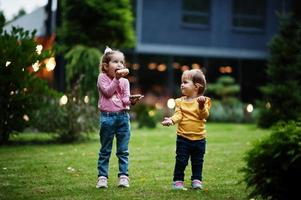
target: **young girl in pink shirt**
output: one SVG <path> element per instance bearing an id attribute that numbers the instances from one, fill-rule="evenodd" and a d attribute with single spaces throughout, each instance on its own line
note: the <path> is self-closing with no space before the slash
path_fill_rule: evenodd
<path id="1" fill-rule="evenodd" d="M 130 85 L 128 80 L 124 77 L 128 75 L 129 71 L 124 65 L 125 60 L 124 55 L 121 51 L 111 49 L 107 47 L 102 57 L 100 65 L 102 73 L 99 74 L 97 84 L 99 95 L 98 107 L 100 111 L 100 139 L 101 147 L 99 152 L 98 165 L 98 176 L 96 188 L 107 188 L 108 186 L 107 180 L 108 176 L 109 161 L 111 153 L 114 136 L 116 137 L 117 152 L 116 153 L 119 163 L 119 175 L 118 173 L 119 181 L 118 186 L 123 187 L 129 187 L 128 160 L 129 153 L 128 148 L 130 137 L 130 120 L 128 112 L 130 105 L 133 105 L 143 97 L 136 94 L 132 99 L 130 96 Z"/>

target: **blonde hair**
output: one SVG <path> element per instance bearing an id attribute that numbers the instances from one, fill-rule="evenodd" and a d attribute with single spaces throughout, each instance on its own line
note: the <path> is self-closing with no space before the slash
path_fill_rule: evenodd
<path id="1" fill-rule="evenodd" d="M 113 50 L 108 47 L 107 46 L 103 54 L 100 59 L 99 68 L 100 72 L 102 72 L 106 73 L 106 71 L 104 67 L 104 64 L 109 64 L 110 60 L 111 62 L 112 56 L 113 54 L 118 53 L 122 53 L 120 54 L 124 55 L 121 51 L 117 50 Z"/>
<path id="2" fill-rule="evenodd" d="M 200 84 L 200 85 L 199 89 L 198 94 L 203 95 L 205 91 L 206 85 L 206 81 L 204 73 L 199 69 L 190 69 L 192 70 L 187 70 L 183 72 L 182 77 L 190 80 L 195 84 Z"/>

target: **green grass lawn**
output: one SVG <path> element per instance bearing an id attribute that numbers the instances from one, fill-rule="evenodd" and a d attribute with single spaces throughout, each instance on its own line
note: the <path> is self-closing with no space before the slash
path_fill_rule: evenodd
<path id="1" fill-rule="evenodd" d="M 255 125 L 225 124 L 208 123 L 207 150 L 205 157 L 203 174 L 204 180 L 204 190 L 200 191 L 190 189 L 190 164 L 186 169 L 186 184 L 188 191 L 175 191 L 171 189 L 175 152 L 176 127 L 164 127 L 160 125 L 155 129 L 136 129 L 134 124 L 132 128 L 132 135 L 130 145 L 130 188 L 117 188 L 117 180 L 118 166 L 114 148 L 110 162 L 109 189 L 96 189 L 97 167 L 96 169 L 99 147 L 98 134 L 93 135 L 91 140 L 83 143 L 71 144 L 31 144 L 15 145 L 4 146 L 0 147 L 0 199 L 10 200 L 25 199 L 81 199 L 85 200 L 96 199 L 185 199 L 222 200 L 239 200 L 248 199 L 245 185 L 242 181 L 242 175 L 238 170 L 245 164 L 242 160 L 245 151 L 251 147 L 252 142 L 267 135 L 270 131 L 257 129 Z M 24 140 L 28 137 L 33 138 L 35 134 L 18 135 L 14 140 Z M 45 139 L 43 135 L 39 139 Z"/>

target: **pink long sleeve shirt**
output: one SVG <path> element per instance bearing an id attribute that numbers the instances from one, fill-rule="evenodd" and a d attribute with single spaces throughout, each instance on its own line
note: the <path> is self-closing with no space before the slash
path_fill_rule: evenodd
<path id="1" fill-rule="evenodd" d="M 130 98 L 130 87 L 129 82 L 127 79 L 123 78 L 118 79 L 114 78 L 112 79 L 104 73 L 100 73 L 98 77 L 97 86 L 99 94 L 98 107 L 99 111 L 112 112 L 116 112 L 129 109 L 130 103 L 129 96 Z"/>

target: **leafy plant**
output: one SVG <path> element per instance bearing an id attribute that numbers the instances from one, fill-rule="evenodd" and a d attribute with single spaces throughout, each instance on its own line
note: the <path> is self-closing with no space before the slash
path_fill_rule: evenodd
<path id="1" fill-rule="evenodd" d="M 34 121 L 36 122 L 32 125 L 40 131 L 44 132 L 53 133 L 57 136 L 59 141 L 66 143 L 74 142 L 84 138 L 92 131 L 96 131 L 98 123 L 98 117 L 96 108 L 84 102 L 84 99 L 77 96 L 73 93 L 69 93 L 67 96 L 68 101 L 65 105 L 60 105 L 60 100 L 61 94 L 55 98 L 51 98 L 47 99 L 48 105 L 38 110 L 35 114 Z"/>
<path id="2" fill-rule="evenodd" d="M 98 97 L 98 92 L 96 88 L 96 82 L 99 72 L 99 67 L 98 69 L 101 54 L 99 50 L 95 48 L 91 48 L 81 45 L 77 45 L 70 50 L 65 56 L 67 61 L 66 70 L 66 77 L 68 89 L 74 88 L 74 84 L 77 84 L 77 89 L 79 97 L 89 96 L 91 102 L 96 104 Z"/>
<path id="3" fill-rule="evenodd" d="M 135 118 L 138 124 L 138 128 L 146 127 L 150 128 L 154 128 L 156 127 L 157 119 L 156 114 L 156 109 L 152 106 L 151 106 L 144 104 L 138 104 L 134 106 L 133 110 L 135 114 Z"/>
<path id="4" fill-rule="evenodd" d="M 279 121 L 288 120 L 295 120 L 300 117 L 301 109 L 301 92 L 300 88 L 301 82 L 301 70 L 300 72 L 301 64 L 301 33 L 300 24 L 292 17 L 289 15 L 280 17 L 280 27 L 279 32 L 272 40 L 269 45 L 271 55 L 269 59 L 267 73 L 270 80 L 268 84 L 261 89 L 265 97 L 262 108 L 260 112 L 258 124 L 262 127 L 268 127 Z M 266 108 L 265 106 L 268 101 L 269 106 Z"/>
<path id="5" fill-rule="evenodd" d="M 215 83 L 208 84 L 208 86 L 207 90 L 212 93 L 218 97 L 220 97 L 223 102 L 227 103 L 227 101 L 231 101 L 231 98 L 238 94 L 240 90 L 240 86 L 239 85 L 235 83 L 235 79 L 233 77 L 224 75 L 224 76 L 219 77 Z"/>
<path id="6" fill-rule="evenodd" d="M 301 178 L 301 123 L 291 121 L 288 123 L 279 123 L 275 128 L 273 133 L 268 137 L 254 145 L 246 154 L 245 159 L 246 165 L 242 170 L 244 173 L 244 180 L 249 188 L 251 189 L 250 197 L 260 196 L 265 199 L 276 200 L 287 200 L 296 199 L 296 197 L 300 196 L 299 191 L 299 185 L 298 183 Z"/>
<path id="7" fill-rule="evenodd" d="M 106 44 L 117 48 L 133 47 L 135 39 L 133 24 L 133 16 L 130 1 L 128 0 L 116 0 L 112 1 L 98 0 L 77 0 L 76 2 L 73 0 L 63 0 L 59 2 L 62 8 L 62 23 L 58 30 L 58 36 L 60 39 L 61 43 L 69 49 L 76 45 L 81 44 L 92 47 L 103 48 Z"/>
<path id="8" fill-rule="evenodd" d="M 6 143 L 9 139 L 9 135 L 14 131 L 22 131 L 30 123 L 31 115 L 43 103 L 39 100 L 45 95 L 48 95 L 51 90 L 48 87 L 47 83 L 36 76 L 35 72 L 31 72 L 31 65 L 37 61 L 41 61 L 51 54 L 47 51 L 43 51 L 42 54 L 37 54 L 36 49 L 36 42 L 34 41 L 35 31 L 31 32 L 25 31 L 21 28 L 16 28 L 14 26 L 9 34 L 1 28 L 0 39 L 0 52 L 1 56 L 0 61 L 0 91 L 1 95 L 0 102 L 0 143 Z M 44 66 L 41 64 L 40 68 Z"/>
<path id="9" fill-rule="evenodd" d="M 35 119 L 35 127 L 39 129 L 40 131 L 57 133 L 59 141 L 66 143 L 77 141 L 84 138 L 90 132 L 95 131 L 97 127 L 98 117 L 96 107 L 89 104 L 89 100 L 81 97 L 78 92 L 80 80 L 78 80 L 67 95 L 65 97 L 65 102 L 61 99 L 64 97 L 57 98 L 62 95 L 57 92 L 56 98 L 50 98 L 46 99 L 48 106 L 43 108 L 36 112 Z M 51 123 L 48 122 L 51 121 Z"/>
<path id="10" fill-rule="evenodd" d="M 214 94 L 213 95 L 213 97 L 216 97 L 221 100 L 212 100 L 212 106 L 210 112 L 209 118 L 211 121 L 224 122 L 243 122 L 247 120 L 245 120 L 244 111 L 244 107 L 243 103 L 238 100 L 240 99 L 236 98 L 236 96 L 239 92 L 240 91 L 240 87 L 239 85 L 235 83 L 235 79 L 233 77 L 229 76 L 220 76 L 215 83 L 208 84 L 208 88 L 207 89 L 208 93 Z"/>

